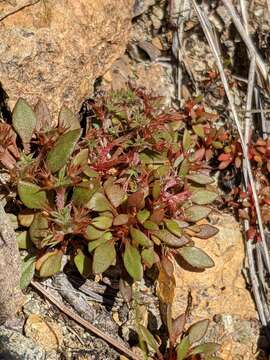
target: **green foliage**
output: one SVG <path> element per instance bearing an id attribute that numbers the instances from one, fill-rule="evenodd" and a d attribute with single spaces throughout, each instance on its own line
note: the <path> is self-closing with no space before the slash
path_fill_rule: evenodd
<path id="1" fill-rule="evenodd" d="M 27 102 L 24 99 L 20 98 L 17 102 L 15 106 L 12 114 L 13 120 L 12 124 L 14 129 L 20 137 L 24 145 L 24 147 L 28 145 L 30 142 L 34 131 L 36 127 L 37 120 L 36 116 L 34 112 Z"/>
<path id="2" fill-rule="evenodd" d="M 54 147 L 48 152 L 46 160 L 46 164 L 49 170 L 54 173 L 62 168 L 66 163 L 70 157 L 81 134 L 81 129 L 76 129 L 65 133 L 65 134 L 61 135 L 55 143 Z"/>
<path id="3" fill-rule="evenodd" d="M 27 255 L 22 258 L 21 270 L 21 274 L 20 285 L 21 289 L 23 289 L 27 287 L 30 283 L 34 275 L 35 271 L 35 264 L 36 260 L 35 256 Z"/>
<path id="4" fill-rule="evenodd" d="M 92 106 L 93 115 L 84 129 L 80 129 L 80 123 L 74 114 L 64 105 L 61 109 L 57 125 L 53 125 L 46 103 L 39 101 L 34 112 L 25 101 L 20 99 L 13 110 L 13 127 L 27 148 L 28 156 L 20 149 L 21 155 L 10 171 L 12 182 L 17 185 L 17 194 L 22 213 L 28 209 L 34 209 L 32 218 L 26 219 L 30 224 L 18 238 L 20 247 L 30 250 L 36 257 L 36 270 L 39 276 L 49 276 L 61 270 L 61 257 L 67 253 L 81 274 L 86 277 L 92 274 L 101 274 L 111 266 L 122 261 L 124 271 L 135 281 L 141 280 L 145 269 L 159 264 L 164 254 L 171 257 L 180 256 L 193 267 L 205 268 L 213 266 L 213 261 L 205 253 L 194 247 L 190 234 L 206 239 L 216 233 L 216 229 L 210 225 L 206 228 L 200 228 L 198 221 L 207 218 L 218 195 L 209 174 L 207 160 L 200 158 L 202 152 L 197 146 L 204 137 L 204 128 L 202 124 L 187 125 L 183 115 L 176 112 L 162 112 L 156 105 L 155 100 L 139 91 L 128 90 L 97 97 Z"/>
<path id="5" fill-rule="evenodd" d="M 140 319 L 137 318 L 138 325 L 137 326 L 137 331 L 140 341 L 140 345 L 142 349 L 146 354 L 146 358 L 151 353 L 156 355 L 159 360 L 191 360 L 196 358 L 192 356 L 197 354 L 196 359 L 200 360 L 207 359 L 220 359 L 214 355 L 219 350 L 220 346 L 219 344 L 212 342 L 202 342 L 207 332 L 209 325 L 209 320 L 206 319 L 196 322 L 186 329 L 186 320 L 187 318 L 186 313 L 180 314 L 177 319 L 172 319 L 171 314 L 171 305 L 167 305 L 167 317 L 165 325 L 167 325 L 168 333 L 168 340 L 165 335 L 163 341 L 166 346 L 162 346 L 160 339 L 158 341 L 148 328 L 140 324 Z M 160 352 L 162 348 L 164 352 Z"/>

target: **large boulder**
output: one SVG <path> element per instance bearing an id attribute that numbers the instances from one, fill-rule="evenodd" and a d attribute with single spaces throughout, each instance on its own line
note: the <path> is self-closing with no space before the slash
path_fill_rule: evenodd
<path id="1" fill-rule="evenodd" d="M 9 96 L 9 104 L 11 109 L 18 97 L 25 97 L 33 106 L 41 96 L 47 102 L 52 112 L 57 113 L 62 103 L 78 111 L 83 100 L 91 93 L 95 79 L 105 73 L 114 61 L 123 54 L 129 35 L 134 0 L 38 0 L 0 0 L 0 82 Z"/>

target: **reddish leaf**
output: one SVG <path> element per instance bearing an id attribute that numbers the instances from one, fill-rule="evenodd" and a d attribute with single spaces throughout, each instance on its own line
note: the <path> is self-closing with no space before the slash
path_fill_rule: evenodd
<path id="1" fill-rule="evenodd" d="M 232 160 L 226 160 L 228 161 L 223 161 L 219 164 L 218 168 L 221 170 L 223 170 L 229 166 L 231 164 Z"/>
<path id="2" fill-rule="evenodd" d="M 232 157 L 231 153 L 222 153 L 218 158 L 219 161 L 230 161 L 228 160 L 232 161 Z"/>
<path id="3" fill-rule="evenodd" d="M 170 338 L 171 343 L 174 345 L 176 342 L 178 338 L 182 333 L 183 332 L 186 321 L 186 315 L 185 313 L 181 313 L 172 323 L 172 332 Z"/>
<path id="4" fill-rule="evenodd" d="M 203 239 L 207 239 L 217 234 L 219 231 L 217 228 L 211 225 L 207 224 L 203 224 L 201 225 L 195 225 L 189 228 L 191 230 L 195 232 L 195 237 Z"/>
<path id="5" fill-rule="evenodd" d="M 143 191 L 140 190 L 136 192 L 130 195 L 129 194 L 128 201 L 128 206 L 131 207 L 135 207 L 139 210 L 140 209 L 144 206 L 144 195 Z"/>
<path id="6" fill-rule="evenodd" d="M 251 226 L 247 232 L 247 236 L 248 240 L 253 240 L 255 237 L 257 233 L 257 232 L 256 228 L 252 227 Z"/>

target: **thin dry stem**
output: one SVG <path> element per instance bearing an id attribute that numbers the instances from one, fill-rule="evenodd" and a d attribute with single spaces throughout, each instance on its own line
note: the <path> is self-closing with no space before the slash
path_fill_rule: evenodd
<path id="1" fill-rule="evenodd" d="M 255 56 L 252 56 L 251 58 L 249 71 L 248 82 L 248 89 L 247 94 L 246 109 L 245 122 L 244 141 L 247 148 L 248 149 L 251 134 L 252 116 L 251 111 L 252 105 L 252 101 L 254 90 L 255 79 L 256 67 L 256 61 Z M 246 181 L 247 181 L 247 168 L 243 168 L 244 172 Z"/>
<path id="2" fill-rule="evenodd" d="M 136 355 L 129 349 L 120 343 L 116 340 L 104 333 L 104 331 L 100 330 L 90 323 L 71 310 L 63 304 L 61 303 L 52 295 L 40 284 L 36 281 L 32 279 L 31 285 L 44 295 L 44 296 L 56 306 L 64 313 L 75 321 L 82 326 L 110 344 L 120 352 L 122 353 L 130 359 L 139 360 L 137 355 Z"/>
<path id="3" fill-rule="evenodd" d="M 267 83 L 269 86 L 269 71 L 268 67 L 259 54 L 249 35 L 246 31 L 237 12 L 234 7 L 231 1 L 229 0 L 222 0 L 230 15 L 234 24 L 243 40 L 245 43 L 248 49 L 250 54 L 255 54 L 257 64 L 260 71 L 264 79 Z"/>
<path id="4" fill-rule="evenodd" d="M 246 5 L 246 0 L 241 0 L 239 1 L 240 3 L 241 14 L 242 16 L 243 22 L 246 32 L 249 33 L 248 24 L 248 13 Z"/>
<path id="5" fill-rule="evenodd" d="M 251 166 L 249 159 L 248 152 L 243 135 L 235 105 L 230 91 L 228 82 L 226 77 L 221 58 L 217 49 L 216 46 L 211 29 L 211 25 L 207 18 L 200 8 L 197 4 L 195 0 L 192 0 L 193 4 L 206 37 L 212 50 L 214 57 L 215 57 L 220 74 L 223 85 L 230 105 L 233 117 L 238 131 L 241 144 L 243 152 L 244 159 L 246 159 L 247 172 L 251 188 L 255 206 L 257 217 L 258 225 L 264 249 L 264 260 L 265 260 L 268 272 L 270 273 L 270 260 L 267 247 L 266 242 L 261 214 L 256 188 L 255 182 L 253 176 Z"/>
<path id="6" fill-rule="evenodd" d="M 227 97 L 228 98 L 232 113 L 239 135 L 246 165 L 245 188 L 247 189 L 249 184 L 251 187 L 257 216 L 257 220 L 262 242 L 262 253 L 268 273 L 270 272 L 270 262 L 263 226 L 259 203 L 254 180 L 248 155 L 247 147 L 243 135 L 235 105 L 230 90 L 223 66 L 222 61 L 216 46 L 211 25 L 206 16 L 196 2 L 196 0 L 192 0 L 196 12 L 206 37 L 211 48 L 216 61 Z M 251 281 L 258 312 L 262 322 L 266 326 L 268 320 L 265 315 L 265 307 L 261 298 L 259 287 L 259 282 L 257 277 L 253 253 L 253 244 L 249 241 L 247 241 L 247 248 L 249 267 Z M 250 53 L 252 57 L 255 57 L 258 65 L 258 59 L 255 52 L 252 51 L 252 47 L 250 47 Z M 245 221 L 245 230 L 249 230 L 249 224 Z M 249 103 L 248 109 L 250 112 L 251 106 Z M 259 248 L 261 244 L 257 244 L 256 247 Z M 253 68 L 251 73 L 255 72 Z M 254 83 L 250 91 L 253 89 Z"/>

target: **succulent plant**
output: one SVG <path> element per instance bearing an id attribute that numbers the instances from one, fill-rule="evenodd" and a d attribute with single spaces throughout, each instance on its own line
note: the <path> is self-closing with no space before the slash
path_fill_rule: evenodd
<path id="1" fill-rule="evenodd" d="M 13 125 L 1 124 L 9 139 L 0 146 L 0 162 L 10 176 L 10 186 L 17 196 L 18 240 L 20 248 L 30 250 L 31 256 L 26 257 L 27 265 L 23 283 L 25 287 L 35 272 L 40 276 L 49 276 L 61 270 L 62 255 L 67 254 L 83 276 L 103 273 L 111 266 L 122 262 L 122 267 L 134 281 L 142 279 L 145 268 L 150 268 L 155 264 L 160 266 L 162 257 L 171 256 L 180 258 L 191 266 L 202 269 L 214 266 L 213 260 L 204 252 L 195 246 L 192 237 L 207 238 L 215 234 L 217 229 L 201 220 L 207 217 L 212 209 L 211 204 L 219 197 L 213 181 L 209 174 L 211 169 L 200 144 L 205 133 L 201 121 L 191 120 L 187 111 L 160 110 L 157 98 L 150 97 L 140 90 L 127 90 L 100 96 L 88 102 L 88 114 L 84 128 L 67 107 L 63 106 L 60 112 L 57 124 L 53 125 L 47 106 L 40 100 L 33 111 L 24 99 L 19 99 L 13 111 Z"/>
<path id="2" fill-rule="evenodd" d="M 159 360 L 191 360 L 196 359 L 217 360 L 221 360 L 221 358 L 215 355 L 220 349 L 220 344 L 213 342 L 206 342 L 202 341 L 208 330 L 210 321 L 208 319 L 204 319 L 192 324 L 189 328 L 185 330 L 186 324 L 186 313 L 182 313 L 174 320 L 171 315 L 171 310 L 168 306 L 167 313 L 167 319 L 166 324 L 168 333 L 167 346 L 162 346 L 160 339 L 158 339 L 152 334 L 148 328 L 141 324 L 137 324 L 137 332 L 139 336 L 141 347 L 147 356 L 154 353 Z"/>

